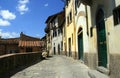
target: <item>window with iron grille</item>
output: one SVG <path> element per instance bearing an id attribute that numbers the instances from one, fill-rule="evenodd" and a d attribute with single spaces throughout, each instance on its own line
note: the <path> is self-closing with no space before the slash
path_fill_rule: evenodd
<path id="1" fill-rule="evenodd" d="M 67 20 L 67 25 L 69 25 L 72 21 L 72 13 L 71 11 L 68 15 Z"/>
<path id="2" fill-rule="evenodd" d="M 67 25 L 69 25 L 69 16 L 67 16 Z"/>
<path id="3" fill-rule="evenodd" d="M 58 35 L 60 35 L 60 29 L 58 29 Z"/>
<path id="4" fill-rule="evenodd" d="M 72 13 L 70 11 L 70 22 L 72 22 Z"/>
<path id="5" fill-rule="evenodd" d="M 116 25 L 120 24 L 120 5 L 114 9 L 113 12 L 114 25 Z"/>

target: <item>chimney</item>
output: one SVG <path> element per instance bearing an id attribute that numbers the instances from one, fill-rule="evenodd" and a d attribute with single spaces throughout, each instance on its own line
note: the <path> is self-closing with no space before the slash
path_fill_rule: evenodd
<path id="1" fill-rule="evenodd" d="M 23 34 L 23 32 L 21 32 L 20 35 L 21 37 Z"/>
<path id="2" fill-rule="evenodd" d="M 0 34 L 0 39 L 2 39 L 2 36 Z"/>

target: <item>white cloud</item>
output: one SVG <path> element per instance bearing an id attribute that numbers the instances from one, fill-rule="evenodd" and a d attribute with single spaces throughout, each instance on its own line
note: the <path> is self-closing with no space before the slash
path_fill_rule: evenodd
<path id="1" fill-rule="evenodd" d="M 4 20 L 5 19 L 8 20 L 12 20 L 16 18 L 16 15 L 14 14 L 8 10 L 2 10 L 1 9 L 0 14 Z"/>
<path id="2" fill-rule="evenodd" d="M 9 26 L 10 24 L 10 22 L 6 20 L 0 19 L 0 26 Z"/>
<path id="3" fill-rule="evenodd" d="M 20 13 L 21 15 L 27 12 L 29 9 L 27 5 L 29 2 L 29 0 L 19 0 L 18 2 L 17 9 Z"/>
<path id="4" fill-rule="evenodd" d="M 21 4 L 25 4 L 29 3 L 29 0 L 19 0 L 18 2 Z"/>
<path id="5" fill-rule="evenodd" d="M 48 5 L 48 3 L 44 4 L 45 7 L 49 6 Z"/>
<path id="6" fill-rule="evenodd" d="M 27 5 L 19 5 L 19 7 L 18 7 L 20 12 L 23 12 L 28 11 L 28 7 L 25 6 Z"/>
<path id="7" fill-rule="evenodd" d="M 14 38 L 19 36 L 19 34 L 15 32 L 3 32 L 1 28 L 0 30 L 0 36 L 2 36 L 2 38 Z"/>

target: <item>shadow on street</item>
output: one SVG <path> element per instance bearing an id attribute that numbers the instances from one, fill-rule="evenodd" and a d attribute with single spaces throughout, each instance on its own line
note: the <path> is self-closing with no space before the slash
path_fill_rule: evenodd
<path id="1" fill-rule="evenodd" d="M 47 56 L 49 57 L 45 59 L 43 58 L 41 59 L 36 61 L 36 62 L 23 66 L 18 67 L 10 71 L 8 71 L 4 74 L 0 75 L 0 78 L 9 78 L 18 72 L 23 70 L 27 68 L 40 62 L 44 60 L 50 60 L 48 59 L 53 57 L 51 56 Z"/>

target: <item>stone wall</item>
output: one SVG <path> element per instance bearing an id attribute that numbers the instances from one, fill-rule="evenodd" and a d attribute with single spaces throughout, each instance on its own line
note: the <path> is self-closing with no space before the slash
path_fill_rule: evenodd
<path id="1" fill-rule="evenodd" d="M 42 59 L 41 53 L 39 52 L 35 52 L 33 53 L 21 53 L 11 54 L 0 56 L 0 75 L 8 72 L 16 68 L 30 64 L 31 64 L 37 61 Z"/>
<path id="2" fill-rule="evenodd" d="M 84 53 L 84 63 L 88 66 L 93 69 L 96 69 L 97 65 L 97 57 L 96 53 Z"/>
<path id="3" fill-rule="evenodd" d="M 110 54 L 110 78 L 120 78 L 120 54 Z"/>
<path id="4" fill-rule="evenodd" d="M 19 44 L 0 44 L 0 55 L 2 55 L 12 53 L 18 53 L 19 52 L 18 45 Z"/>
<path id="5" fill-rule="evenodd" d="M 78 56 L 78 52 L 72 51 L 71 53 L 64 51 L 64 55 L 69 56 L 67 57 L 71 57 L 77 60 L 78 58 L 79 60 Z"/>

